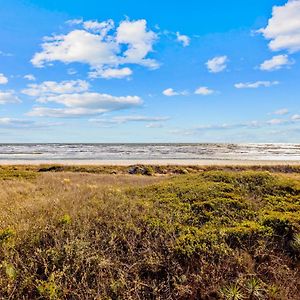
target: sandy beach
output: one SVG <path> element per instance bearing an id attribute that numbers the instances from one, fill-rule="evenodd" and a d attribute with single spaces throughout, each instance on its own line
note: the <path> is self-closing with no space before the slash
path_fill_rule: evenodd
<path id="1" fill-rule="evenodd" d="M 280 165 L 300 165 L 300 160 L 209 160 L 211 159 L 203 160 L 195 160 L 183 159 L 185 160 L 175 159 L 172 160 L 168 159 L 164 159 L 162 160 L 6 160 L 0 161 L 0 165 L 58 165 L 84 165 L 117 166 L 127 166 L 140 164 L 145 165 L 178 165 L 182 166 L 186 165 L 209 166 L 209 165 L 224 166 L 228 165 L 232 166 L 236 166 L 240 165 L 244 166 L 259 165 L 265 165 L 269 166 Z"/>

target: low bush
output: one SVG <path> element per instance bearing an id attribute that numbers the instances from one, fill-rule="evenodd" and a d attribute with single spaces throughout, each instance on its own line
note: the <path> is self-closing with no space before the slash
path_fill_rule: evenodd
<path id="1" fill-rule="evenodd" d="M 0 181 L 0 299 L 200 299 L 300 299 L 299 249 L 300 207 L 299 203 L 300 189 L 297 177 L 271 173 L 267 171 L 205 170 L 194 173 L 190 169 L 174 176 L 142 176 L 138 174 L 155 175 L 157 170 L 152 167 L 141 173 L 135 171 L 135 175 L 107 175 L 83 173 L 53 169 L 40 172 L 29 170 L 35 174 L 26 178 L 6 178 Z"/>

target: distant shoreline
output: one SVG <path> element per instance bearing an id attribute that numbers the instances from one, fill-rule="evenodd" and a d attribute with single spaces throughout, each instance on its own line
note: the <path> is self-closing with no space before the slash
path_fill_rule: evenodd
<path id="1" fill-rule="evenodd" d="M 90 165 L 97 166 L 119 166 L 142 165 L 160 165 L 164 166 L 169 165 L 177 166 L 175 165 L 184 166 L 214 166 L 212 165 L 221 166 L 233 166 L 231 165 L 240 166 L 265 165 L 269 166 L 282 165 L 300 165 L 300 160 L 231 160 L 223 160 L 199 159 L 201 160 L 193 159 L 177 159 L 147 160 L 143 159 L 141 160 L 4 160 L 0 161 L 0 165 L 64 165 L 73 165 L 80 166 L 78 165 L 86 166 Z"/>

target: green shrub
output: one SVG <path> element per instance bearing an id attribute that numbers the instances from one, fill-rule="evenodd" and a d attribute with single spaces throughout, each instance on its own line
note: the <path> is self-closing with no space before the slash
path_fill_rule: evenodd
<path id="1" fill-rule="evenodd" d="M 16 234 L 15 231 L 9 228 L 1 230 L 0 231 L 0 243 L 2 243 L 8 240 Z"/>
<path id="2" fill-rule="evenodd" d="M 67 225 L 72 223 L 72 219 L 70 215 L 66 214 L 64 215 L 59 219 L 59 223 L 63 225 Z"/>

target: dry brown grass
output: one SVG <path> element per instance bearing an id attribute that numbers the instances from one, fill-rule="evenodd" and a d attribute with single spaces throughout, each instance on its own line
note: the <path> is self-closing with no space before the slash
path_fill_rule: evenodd
<path id="1" fill-rule="evenodd" d="M 94 173 L 89 169 L 84 172 L 75 171 L 41 172 L 30 167 L 12 168 L 0 170 L 0 228 L 0 299 L 243 299 L 300 299 L 299 248 L 293 241 L 299 233 L 300 223 L 300 185 L 297 175 L 273 175 L 267 172 L 257 172 L 197 170 L 194 175 L 160 176 L 144 176 L 121 174 L 109 175 Z M 171 173 L 187 173 L 177 169 Z"/>
<path id="2" fill-rule="evenodd" d="M 78 173 L 64 172 L 62 173 L 42 173 L 34 180 L 10 180 L 0 181 L 0 205 L 1 209 L 0 214 L 0 226 L 4 228 L 12 226 L 19 230 L 30 227 L 34 223 L 39 220 L 47 219 L 47 216 L 55 217 L 55 214 L 60 216 L 65 213 L 77 213 L 79 206 L 83 206 L 89 202 L 92 198 L 97 197 L 103 198 L 113 190 L 119 192 L 124 189 L 131 187 L 140 187 L 161 181 L 160 177 L 120 175 L 111 176 L 109 175 L 99 175 L 84 173 Z"/>

